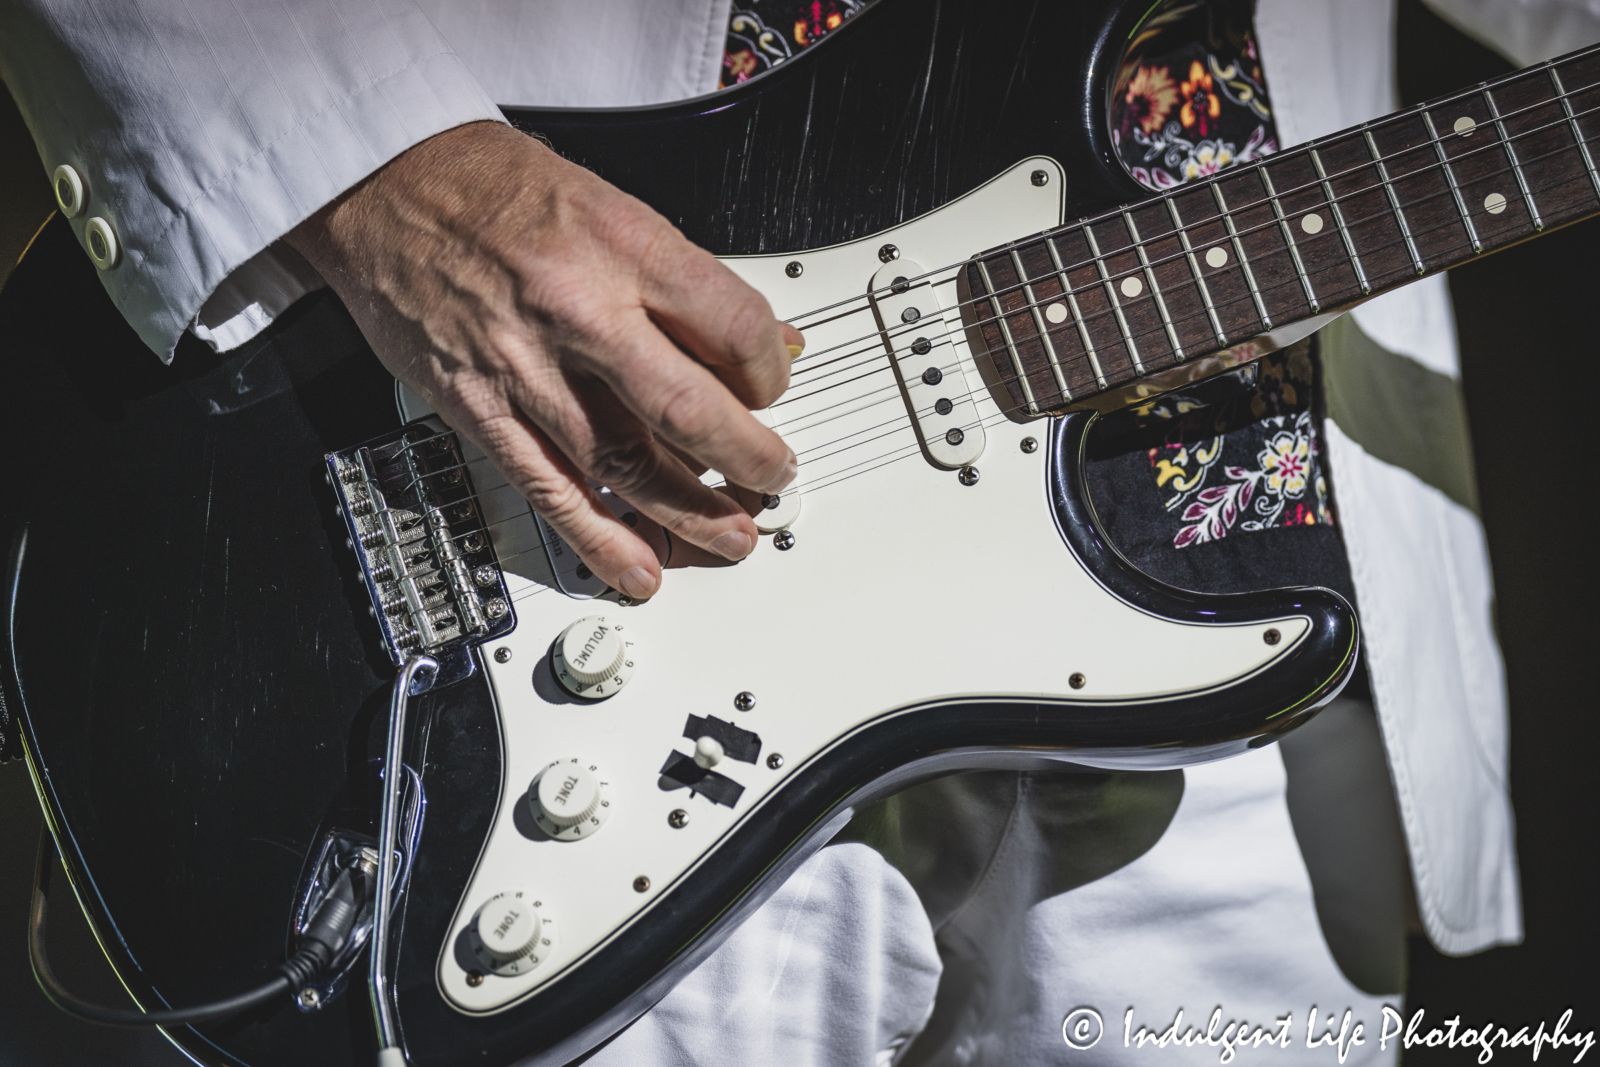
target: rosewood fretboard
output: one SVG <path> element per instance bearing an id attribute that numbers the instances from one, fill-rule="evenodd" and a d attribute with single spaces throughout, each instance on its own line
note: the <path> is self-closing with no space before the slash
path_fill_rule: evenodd
<path id="1" fill-rule="evenodd" d="M 1458 264 L 1600 211 L 1600 176 L 1589 143 L 1600 136 L 1600 51 L 1587 49 L 1185 186 L 1155 198 L 986 251 L 964 267 L 965 318 L 1017 411 L 1036 414 L 1060 408 Z"/>

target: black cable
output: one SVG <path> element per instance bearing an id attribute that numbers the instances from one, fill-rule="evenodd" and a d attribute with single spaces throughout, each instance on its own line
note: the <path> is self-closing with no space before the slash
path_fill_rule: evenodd
<path id="1" fill-rule="evenodd" d="M 41 831 L 28 929 L 29 956 L 36 981 L 47 998 L 57 1009 L 87 1022 L 109 1026 L 132 1027 L 183 1025 L 220 1020 L 261 1005 L 280 995 L 293 992 L 324 966 L 342 942 L 355 909 L 348 906 L 348 882 L 344 893 L 332 892 L 312 925 L 343 927 L 334 946 L 309 937 L 273 980 L 253 990 L 228 999 L 184 1009 L 146 1012 L 102 1007 L 82 1001 L 61 986 L 50 967 L 44 949 L 47 886 L 53 858 L 53 842 L 47 828 Z"/>

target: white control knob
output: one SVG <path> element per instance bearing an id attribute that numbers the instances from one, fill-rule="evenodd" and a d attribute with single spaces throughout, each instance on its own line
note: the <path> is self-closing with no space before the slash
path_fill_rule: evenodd
<path id="1" fill-rule="evenodd" d="M 535 778 L 528 791 L 528 801 L 538 825 L 548 835 L 559 840 L 575 840 L 593 835 L 603 826 L 610 814 L 610 802 L 603 794 L 604 785 L 597 765 L 573 757 L 552 762 Z"/>
<path id="2" fill-rule="evenodd" d="M 693 760 L 700 767 L 708 770 L 713 768 L 721 762 L 725 755 L 724 746 L 714 738 L 709 736 L 702 736 L 696 742 Z"/>
<path id="3" fill-rule="evenodd" d="M 576 696 L 592 699 L 601 699 L 613 695 L 630 681 L 634 671 L 633 644 L 623 624 L 614 622 L 605 616 L 590 616 L 578 620 L 567 627 L 556 641 L 552 655 L 555 676 L 564 689 Z"/>
<path id="4" fill-rule="evenodd" d="M 495 974 L 521 974 L 534 968 L 546 953 L 542 952 L 550 943 L 543 917 L 539 914 L 538 903 L 526 893 L 500 893 L 480 908 L 472 933 L 477 934 L 477 958 Z"/>

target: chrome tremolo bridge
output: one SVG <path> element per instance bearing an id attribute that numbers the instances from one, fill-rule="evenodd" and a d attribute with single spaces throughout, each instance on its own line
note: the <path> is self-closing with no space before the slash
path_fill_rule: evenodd
<path id="1" fill-rule="evenodd" d="M 471 648 L 510 631 L 516 624 L 505 582 L 455 433 L 430 418 L 362 445 L 325 456 L 334 489 L 390 659 L 399 666 L 409 654 L 424 653 L 440 662 L 437 686 L 468 676 L 473 670 Z"/>

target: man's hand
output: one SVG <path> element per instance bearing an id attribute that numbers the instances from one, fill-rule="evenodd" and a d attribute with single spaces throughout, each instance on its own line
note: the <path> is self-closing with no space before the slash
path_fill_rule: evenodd
<path id="1" fill-rule="evenodd" d="M 634 599 L 655 594 L 662 575 L 653 549 L 603 505 L 584 477 L 594 478 L 681 538 L 729 560 L 740 560 L 753 549 L 758 530 L 737 502 L 702 485 L 696 474 L 710 466 L 736 485 L 775 494 L 796 477 L 796 457 L 780 438 L 750 414 L 785 391 L 796 331 L 776 321 L 767 301 L 648 207 L 519 132 L 493 122 L 454 128 L 414 147 L 291 232 L 287 240 L 315 266 L 343 300 L 385 366 L 477 444 L 598 576 Z"/>

